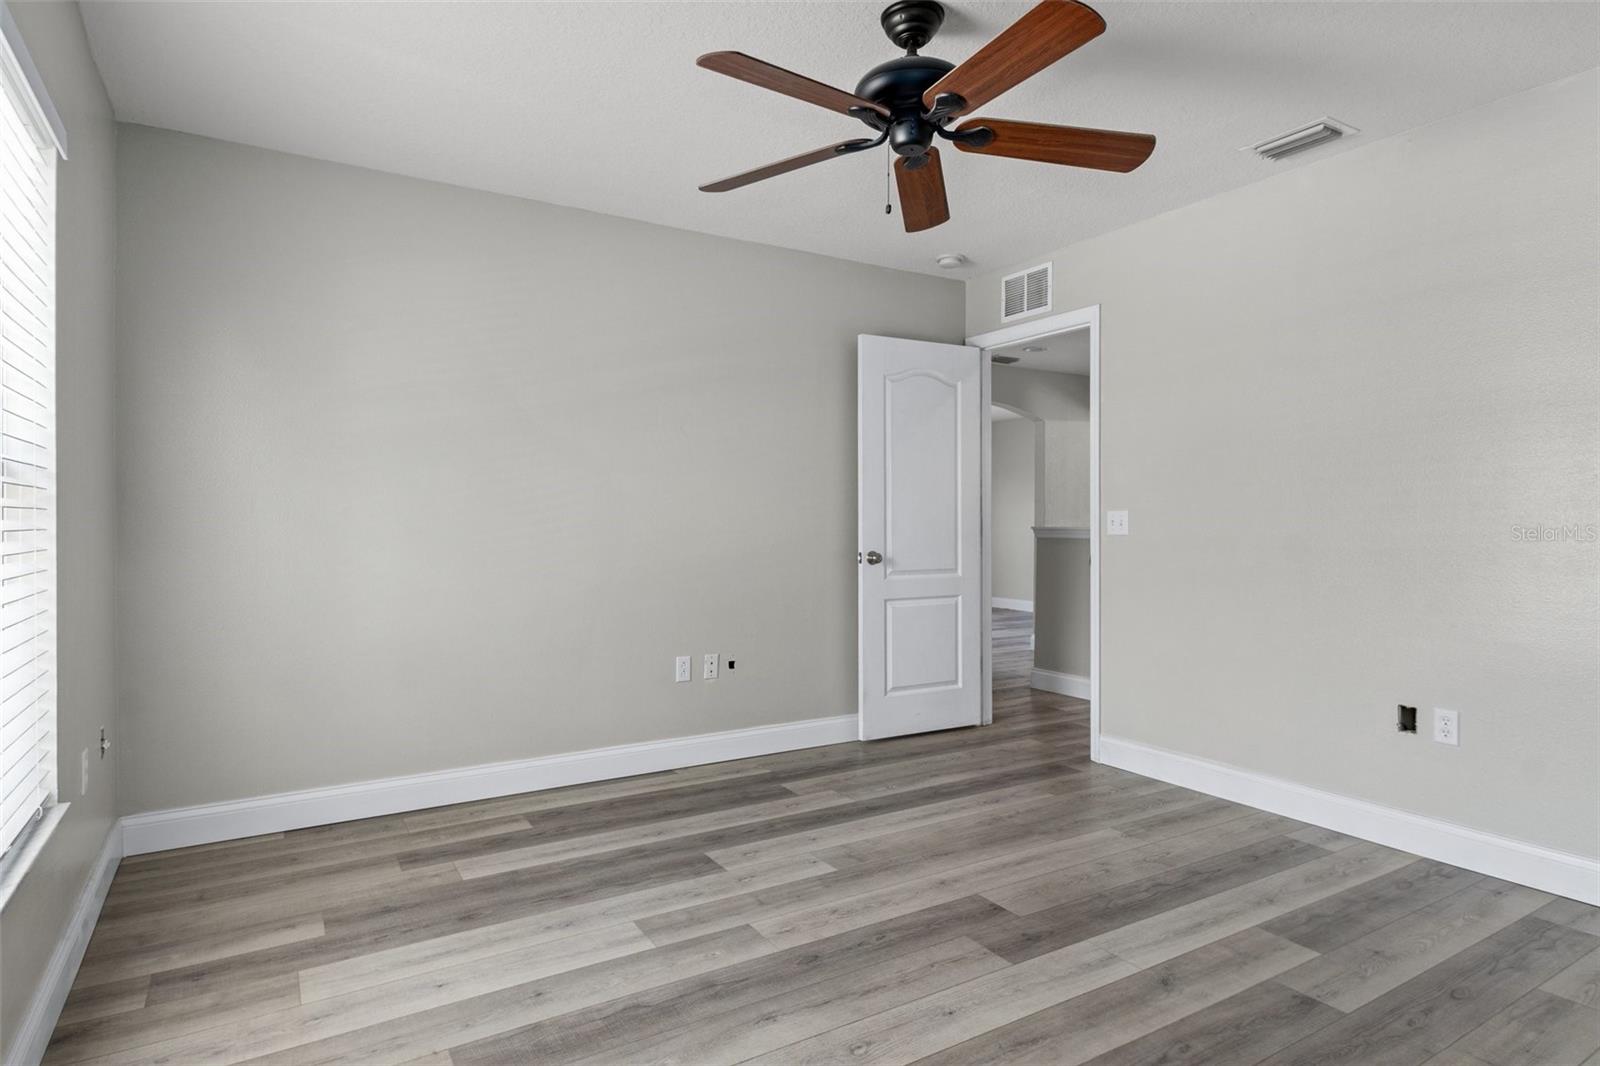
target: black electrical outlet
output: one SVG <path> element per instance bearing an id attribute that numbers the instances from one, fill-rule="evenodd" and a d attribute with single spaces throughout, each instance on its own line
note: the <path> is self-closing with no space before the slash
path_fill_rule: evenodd
<path id="1" fill-rule="evenodd" d="M 1417 708 L 1408 706 L 1398 705 L 1397 727 L 1399 732 L 1417 734 Z"/>

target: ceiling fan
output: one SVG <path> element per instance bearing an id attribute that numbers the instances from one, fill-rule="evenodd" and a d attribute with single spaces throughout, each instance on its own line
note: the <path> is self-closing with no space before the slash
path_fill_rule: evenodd
<path id="1" fill-rule="evenodd" d="M 942 25 L 945 9 L 935 0 L 895 0 L 879 16 L 885 34 L 907 54 L 872 68 L 849 93 L 735 51 L 710 52 L 696 60 L 700 67 L 857 118 L 877 132 L 877 137 L 846 140 L 699 187 L 705 192 L 723 192 L 831 159 L 888 144 L 896 155 L 894 168 L 906 232 L 926 230 L 948 221 L 949 211 L 935 136 L 949 141 L 962 151 L 1119 172 L 1130 172 L 1151 156 L 1156 140 L 1151 135 L 977 117 L 951 128 L 951 122 L 995 98 L 1099 35 L 1107 28 L 1101 15 L 1077 0 L 1044 0 L 960 65 L 918 54 Z"/>

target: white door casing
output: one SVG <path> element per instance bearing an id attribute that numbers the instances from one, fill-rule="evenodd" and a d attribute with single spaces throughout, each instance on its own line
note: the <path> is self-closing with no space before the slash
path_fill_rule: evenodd
<path id="1" fill-rule="evenodd" d="M 1101 403 L 1101 318 L 1099 304 L 1041 317 L 969 337 L 967 343 L 988 352 L 1000 347 L 1038 340 L 1068 331 L 1087 329 L 1089 338 L 1090 456 L 1089 490 L 1091 523 L 1090 534 L 1090 760 L 1101 762 L 1100 754 L 1102 705 L 1101 692 L 1101 542 L 1103 527 L 1100 445 Z M 984 649 L 986 675 L 992 676 L 992 651 L 986 639 Z M 984 491 L 985 522 L 989 522 L 990 486 L 986 481 Z M 988 409 L 984 406 L 985 441 L 988 437 Z M 985 373 L 989 373 L 990 359 L 984 358 Z M 991 563 L 986 552 L 985 565 Z M 990 591 L 986 577 L 985 592 Z"/>
<path id="2" fill-rule="evenodd" d="M 864 335 L 858 339 L 858 565 L 859 715 L 862 740 L 980 724 L 983 710 L 981 484 L 983 397 L 979 348 Z"/>

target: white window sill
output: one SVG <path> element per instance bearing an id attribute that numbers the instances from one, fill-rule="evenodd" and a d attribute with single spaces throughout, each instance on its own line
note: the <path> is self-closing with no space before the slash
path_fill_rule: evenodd
<path id="1" fill-rule="evenodd" d="M 46 808 L 39 821 L 28 830 L 21 845 L 15 848 L 0 861 L 0 911 L 5 908 L 61 822 L 70 804 L 60 803 Z"/>

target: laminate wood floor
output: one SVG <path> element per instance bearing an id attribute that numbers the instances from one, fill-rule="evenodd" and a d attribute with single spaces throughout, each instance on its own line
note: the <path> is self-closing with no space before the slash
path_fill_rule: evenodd
<path id="1" fill-rule="evenodd" d="M 46 1063 L 657 1063 L 774 1063 L 1307 1064 L 1600 1065 L 1600 911 L 1570 901 L 1087 762 L 1087 703 L 1028 689 L 1028 615 L 997 611 L 996 723 L 988 728 L 837 746 L 131 858 L 123 862 L 46 1057 Z"/>

